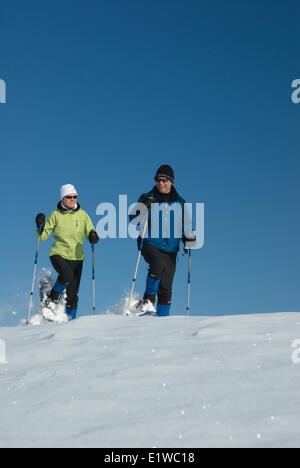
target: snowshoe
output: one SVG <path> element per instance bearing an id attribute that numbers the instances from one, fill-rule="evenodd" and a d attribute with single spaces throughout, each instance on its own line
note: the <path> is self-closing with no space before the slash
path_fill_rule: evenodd
<path id="1" fill-rule="evenodd" d="M 45 277 L 40 280 L 40 312 L 42 316 L 46 321 L 58 323 L 68 321 L 68 318 L 65 312 L 65 294 L 59 295 L 57 300 L 55 300 L 49 296 L 52 290 L 54 283 L 53 279 L 49 277 Z"/>
<path id="2" fill-rule="evenodd" d="M 54 285 L 54 280 L 50 277 L 45 277 L 40 280 L 39 288 L 40 298 L 40 302 L 42 303 L 49 294 L 51 291 Z"/>
<path id="3" fill-rule="evenodd" d="M 143 299 L 138 302 L 136 306 L 136 315 L 139 316 L 144 316 L 148 315 L 152 316 L 156 316 L 156 310 L 153 303 L 148 299 Z"/>

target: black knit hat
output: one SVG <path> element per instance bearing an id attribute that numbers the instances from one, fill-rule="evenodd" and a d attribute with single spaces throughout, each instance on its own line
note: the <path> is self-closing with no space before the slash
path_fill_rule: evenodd
<path id="1" fill-rule="evenodd" d="M 157 171 L 156 175 L 155 176 L 155 180 L 157 180 L 157 178 L 162 177 L 168 178 L 170 180 L 174 183 L 175 179 L 175 177 L 173 169 L 168 165 L 162 165 Z"/>

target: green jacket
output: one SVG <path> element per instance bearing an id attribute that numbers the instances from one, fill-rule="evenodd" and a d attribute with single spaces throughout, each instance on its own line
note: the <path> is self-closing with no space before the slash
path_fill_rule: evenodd
<path id="1" fill-rule="evenodd" d="M 53 232 L 55 240 L 50 251 L 50 257 L 54 255 L 58 255 L 67 260 L 84 260 L 84 250 L 83 245 L 85 236 L 88 239 L 90 231 L 95 229 L 91 220 L 87 213 L 81 209 L 80 205 L 78 204 L 76 209 L 70 212 L 64 209 L 59 202 L 56 210 L 50 215 L 45 224 L 44 230 L 40 237 L 41 241 L 46 241 Z"/>

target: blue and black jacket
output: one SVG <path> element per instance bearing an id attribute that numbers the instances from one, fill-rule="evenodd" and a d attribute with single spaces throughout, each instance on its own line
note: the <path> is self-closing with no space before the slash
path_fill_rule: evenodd
<path id="1" fill-rule="evenodd" d="M 138 238 L 138 245 L 139 249 L 146 244 L 152 245 L 161 251 L 169 253 L 177 253 L 180 248 L 180 240 L 183 241 L 184 235 L 184 218 L 185 201 L 177 192 L 173 185 L 170 194 L 161 194 L 155 186 L 152 190 L 147 193 L 141 195 L 137 203 L 145 203 L 148 198 L 150 197 L 154 199 L 156 204 L 155 208 L 148 210 L 148 233 L 143 242 L 141 237 Z M 131 215 L 129 216 L 131 223 L 140 213 L 139 211 L 137 214 Z M 157 206 L 158 210 L 156 212 L 155 210 Z"/>

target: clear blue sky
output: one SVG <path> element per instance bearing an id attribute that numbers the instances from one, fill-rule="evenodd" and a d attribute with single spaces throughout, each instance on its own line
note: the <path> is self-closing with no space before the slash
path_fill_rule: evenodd
<path id="1" fill-rule="evenodd" d="M 7 84 L 7 103 L 0 106 L 1 197 L 2 201 L 1 220 L 0 306 L 17 310 L 19 318 L 26 313 L 26 293 L 30 292 L 35 244 L 34 217 L 40 210 L 48 214 L 56 207 L 60 185 L 74 183 L 80 193 L 80 202 L 96 224 L 96 206 L 103 201 L 116 203 L 119 194 L 127 194 L 130 202 L 134 202 L 141 193 L 152 188 L 154 173 L 160 164 L 169 163 L 175 168 L 177 189 L 187 201 L 205 203 L 205 247 L 193 254 L 192 313 L 205 315 L 254 313 L 299 310 L 300 229 L 299 216 L 299 132 L 300 106 L 291 102 L 291 81 L 299 77 L 300 1 L 242 0 L 190 0 L 32 1 L 11 1 L 1 3 L 0 28 L 1 59 L 0 76 Z M 97 304 L 99 314 L 120 299 L 125 289 L 129 289 L 137 255 L 135 241 L 129 240 L 107 240 L 97 246 Z M 173 313 L 179 314 L 185 311 L 187 261 L 181 255 L 174 287 Z M 91 313 L 91 256 L 89 244 L 81 290 L 80 313 Z M 51 245 L 49 241 L 41 247 L 40 267 L 50 265 L 47 256 Z M 146 267 L 143 263 L 137 289 L 143 292 Z"/>

